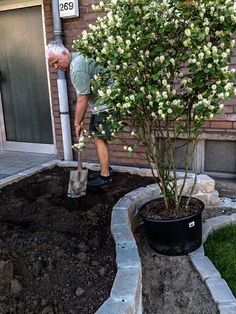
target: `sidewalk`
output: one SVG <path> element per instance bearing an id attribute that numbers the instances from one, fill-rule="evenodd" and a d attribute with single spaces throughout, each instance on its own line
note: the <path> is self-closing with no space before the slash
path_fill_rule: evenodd
<path id="1" fill-rule="evenodd" d="M 16 152 L 14 151 L 0 151 L 0 180 L 7 177 L 18 173 L 22 171 L 36 166 L 48 161 L 55 159 L 57 159 L 56 155 L 41 154 L 35 153 Z"/>

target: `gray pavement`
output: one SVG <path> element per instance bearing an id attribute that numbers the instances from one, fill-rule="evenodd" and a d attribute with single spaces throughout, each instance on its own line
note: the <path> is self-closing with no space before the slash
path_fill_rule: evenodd
<path id="1" fill-rule="evenodd" d="M 52 155 L 35 153 L 17 152 L 13 151 L 0 151 L 0 180 L 28 169 L 39 165 L 48 161 L 57 159 L 56 155 Z"/>

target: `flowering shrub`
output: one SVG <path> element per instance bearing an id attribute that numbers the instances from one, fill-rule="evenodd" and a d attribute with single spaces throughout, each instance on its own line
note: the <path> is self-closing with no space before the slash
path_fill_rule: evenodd
<path id="1" fill-rule="evenodd" d="M 131 133 L 144 146 L 149 163 L 153 170 L 153 175 L 159 178 L 159 183 L 167 207 L 174 203 L 178 210 L 181 197 L 189 169 L 194 157 L 193 152 L 202 129 L 202 125 L 216 114 L 222 112 L 223 107 L 222 100 L 233 95 L 233 73 L 228 68 L 230 57 L 234 44 L 232 36 L 236 28 L 236 16 L 233 8 L 234 0 L 162 0 L 158 1 L 148 0 L 112 0 L 94 5 L 94 10 L 107 13 L 102 17 L 98 17 L 96 25 L 90 25 L 90 32 L 84 31 L 81 37 L 74 42 L 74 47 L 86 56 L 93 59 L 106 70 L 94 78 L 93 89 L 98 95 L 98 112 L 100 105 L 106 103 L 111 109 L 108 121 L 114 138 L 124 128 L 128 125 Z M 180 142 L 184 147 L 185 178 L 181 189 L 177 190 L 177 171 L 178 165 L 173 158 L 180 146 L 178 138 L 184 139 Z M 134 146 L 125 147 L 128 151 L 132 151 Z"/>

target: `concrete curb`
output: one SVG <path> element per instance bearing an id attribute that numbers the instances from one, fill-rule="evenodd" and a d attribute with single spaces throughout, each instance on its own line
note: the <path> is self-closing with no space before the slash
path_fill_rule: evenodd
<path id="1" fill-rule="evenodd" d="M 137 189 L 127 194 L 117 202 L 112 211 L 111 228 L 116 247 L 116 252 L 117 272 L 111 292 L 110 296 L 98 310 L 95 314 L 106 314 L 110 313 L 115 314 L 142 314 L 142 274 L 141 261 L 139 255 L 137 246 L 132 232 L 137 225 L 139 208 L 145 203 L 160 195 L 159 188 L 156 184 L 145 187 Z"/>
<path id="2" fill-rule="evenodd" d="M 198 272 L 201 278 L 207 286 L 211 294 L 214 301 L 218 307 L 220 314 L 236 314 L 236 300 L 225 280 L 223 280 L 220 274 L 213 264 L 204 253 L 204 249 L 203 244 L 199 249 L 189 254 L 190 259 L 193 265 Z M 206 241 L 208 236 L 214 231 L 226 226 L 230 224 L 236 224 L 236 214 L 232 214 L 227 216 L 225 215 L 212 218 L 206 220 L 203 224 L 203 232 L 202 237 L 204 242 Z"/>

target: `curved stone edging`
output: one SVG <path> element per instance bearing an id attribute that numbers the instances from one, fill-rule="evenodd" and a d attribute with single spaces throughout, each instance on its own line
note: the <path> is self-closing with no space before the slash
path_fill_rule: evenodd
<path id="1" fill-rule="evenodd" d="M 207 256 L 205 256 L 203 244 L 199 249 L 189 254 L 190 259 L 193 265 L 198 272 L 201 278 L 206 284 L 210 292 L 215 303 L 217 304 L 220 314 L 236 314 L 236 300 L 229 287 L 224 279 L 222 279 L 221 275 Z M 230 224 L 236 223 L 236 213 L 229 215 L 223 215 L 208 219 L 203 224 L 203 233 L 202 237 L 204 242 L 205 242 L 209 234 L 218 229 Z"/>
<path id="2" fill-rule="evenodd" d="M 142 187 L 127 194 L 117 202 L 112 211 L 111 230 L 116 246 L 116 253 L 117 273 L 113 285 L 110 296 L 97 311 L 96 314 L 106 314 L 110 313 L 115 314 L 142 314 L 142 274 L 141 261 L 139 255 L 137 246 L 132 231 L 137 226 L 138 220 L 137 215 L 140 207 L 145 203 L 160 195 L 158 185 L 155 183 L 144 188 Z"/>

